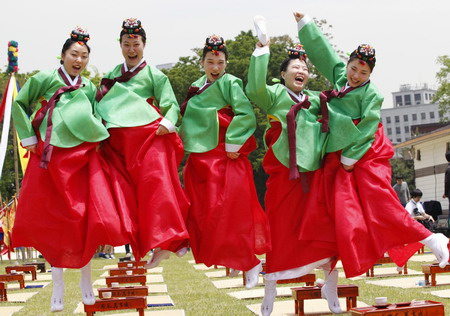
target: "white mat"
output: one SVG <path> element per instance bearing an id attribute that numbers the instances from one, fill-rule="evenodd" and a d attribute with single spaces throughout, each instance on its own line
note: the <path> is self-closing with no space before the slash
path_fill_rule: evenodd
<path id="1" fill-rule="evenodd" d="M 214 265 L 213 265 L 209 267 L 205 266 L 207 265 L 201 264 L 196 264 L 192 266 L 197 270 L 215 270 Z M 222 266 L 218 266 L 218 269 L 223 269 L 226 268 Z"/>
<path id="2" fill-rule="evenodd" d="M 238 278 L 227 279 L 225 280 L 212 281 L 213 285 L 218 289 L 229 288 L 244 287 L 242 277 Z M 263 278 L 261 277 L 259 277 L 258 284 L 256 285 L 263 285 Z"/>
<path id="3" fill-rule="evenodd" d="M 331 314 L 328 308 L 328 302 L 324 299 L 315 299 L 311 300 L 304 300 L 304 313 L 320 313 Z M 295 307 L 294 300 L 288 300 L 284 301 L 274 302 L 274 308 L 271 316 L 295 316 Z M 261 304 L 254 304 L 250 305 L 247 305 L 247 308 L 251 310 L 255 315 L 260 315 L 260 308 Z M 345 298 L 339 298 L 340 304 L 342 309 L 345 310 L 346 308 L 346 302 Z M 357 306 L 361 307 L 368 306 L 364 302 L 357 301 Z"/>
<path id="4" fill-rule="evenodd" d="M 184 310 L 170 310 L 150 311 L 145 311 L 144 309 L 144 315 L 149 316 L 184 316 L 186 315 Z M 137 316 L 136 311 L 131 313 L 109 314 L 108 316 Z"/>
<path id="5" fill-rule="evenodd" d="M 433 295 L 443 298 L 450 298 L 450 289 L 446 289 L 448 290 L 443 290 L 427 292 L 427 293 L 431 293 Z"/>
<path id="6" fill-rule="evenodd" d="M 226 293 L 229 295 L 235 298 L 240 299 L 246 299 L 263 298 L 264 296 L 264 288 L 258 288 L 260 289 L 255 289 L 239 291 L 232 292 Z M 291 287 L 277 287 L 277 296 L 280 297 L 291 297 L 292 295 Z"/>
<path id="7" fill-rule="evenodd" d="M 205 275 L 209 278 L 219 278 L 226 277 L 226 272 L 225 270 L 222 270 L 218 271 L 206 272 Z"/>
<path id="8" fill-rule="evenodd" d="M 39 293 L 37 292 L 26 292 L 22 293 L 15 293 L 11 294 L 9 293 L 7 294 L 8 300 L 8 302 L 16 302 L 14 303 L 21 302 L 19 303 L 25 302 L 32 297 L 37 294 Z M 3 315 L 2 313 L 1 315 Z"/>
<path id="9" fill-rule="evenodd" d="M 4 307 L 0 307 L 0 315 L 5 316 L 10 316 L 19 311 L 24 307 L 22 306 L 8 306 Z"/>
<path id="10" fill-rule="evenodd" d="M 376 266 L 374 269 L 374 277 L 367 277 L 365 273 L 361 275 L 356 277 L 350 278 L 350 280 L 371 279 L 385 277 L 394 277 L 399 276 L 397 277 L 416 275 L 423 275 L 423 273 L 415 270 L 409 269 L 408 270 L 408 274 L 406 275 L 402 274 L 398 274 L 398 272 L 395 267 L 382 267 Z M 345 273 L 343 272 L 339 272 L 339 277 L 344 278 L 345 278 Z"/>
<path id="11" fill-rule="evenodd" d="M 437 262 L 436 257 L 432 254 L 424 254 L 422 255 L 415 255 L 410 258 L 409 261 L 420 262 L 435 263 Z"/>
<path id="12" fill-rule="evenodd" d="M 420 288 L 421 286 L 416 285 L 417 281 L 424 280 L 424 276 L 418 276 L 416 277 L 411 277 L 393 278 L 373 281 L 369 280 L 365 280 L 366 283 L 375 285 L 392 287 L 405 288 Z M 436 279 L 437 285 L 450 285 L 450 275 L 437 274 Z M 431 276 L 430 281 L 431 283 Z"/>

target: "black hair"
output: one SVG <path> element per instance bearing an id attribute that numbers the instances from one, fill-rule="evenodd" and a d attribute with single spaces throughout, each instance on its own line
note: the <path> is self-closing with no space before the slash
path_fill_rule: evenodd
<path id="1" fill-rule="evenodd" d="M 349 60 L 348 61 L 347 65 L 351 62 L 355 60 L 359 60 L 365 62 L 369 67 L 371 72 L 372 72 L 375 66 L 375 62 L 369 61 L 365 61 L 361 59 L 356 56 L 350 56 Z"/>
<path id="2" fill-rule="evenodd" d="M 140 35 L 142 39 L 144 46 L 146 43 L 146 33 L 144 29 L 142 28 L 140 28 L 139 32 L 134 35 Z M 122 30 L 120 33 L 119 42 L 122 43 L 122 36 L 125 35 L 131 35 L 125 31 L 127 30 Z"/>
<path id="3" fill-rule="evenodd" d="M 202 62 L 204 60 L 207 53 L 212 51 L 211 50 L 207 48 L 209 47 L 204 47 L 203 50 L 201 58 Z M 224 53 L 225 57 L 226 62 L 228 59 L 228 51 L 225 45 L 220 51 Z"/>
<path id="4" fill-rule="evenodd" d="M 403 176 L 401 175 L 397 175 L 396 178 L 396 180 L 402 179 L 403 181 Z"/>
<path id="5" fill-rule="evenodd" d="M 447 161 L 450 162 L 450 151 L 447 151 L 445 155 Z"/>
<path id="6" fill-rule="evenodd" d="M 411 197 L 413 198 L 418 197 L 422 197 L 423 195 L 422 191 L 419 189 L 415 189 L 411 191 Z"/>
<path id="7" fill-rule="evenodd" d="M 74 44 L 79 42 L 80 41 L 76 41 L 70 38 L 68 39 L 67 39 L 62 48 L 61 55 L 61 56 Z M 83 43 L 87 48 L 89 54 L 90 52 L 90 48 L 88 44 L 84 42 L 80 42 Z M 60 60 L 60 64 L 63 64 L 63 60 Z"/>

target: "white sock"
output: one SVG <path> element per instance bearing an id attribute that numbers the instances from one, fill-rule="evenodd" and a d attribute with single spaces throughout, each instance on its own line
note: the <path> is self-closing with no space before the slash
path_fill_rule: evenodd
<path id="1" fill-rule="evenodd" d="M 263 300 L 261 306 L 261 315 L 264 316 L 268 316 L 272 313 L 273 309 L 273 305 L 277 294 L 276 287 L 276 280 L 267 280 L 266 278 L 265 283 L 265 292 Z"/>
<path id="2" fill-rule="evenodd" d="M 91 277 L 91 269 L 90 262 L 82 268 L 80 269 L 81 273 L 80 286 L 82 294 L 82 300 L 85 305 L 94 305 L 96 301 L 96 299 L 93 291 Z"/>
<path id="3" fill-rule="evenodd" d="M 158 266 L 161 261 L 169 258 L 170 256 L 170 251 L 166 250 L 161 250 L 160 248 L 156 248 L 154 251 L 152 256 L 150 260 L 146 261 L 148 262 L 143 266 L 147 269 L 150 269 Z"/>
<path id="4" fill-rule="evenodd" d="M 237 277 L 239 275 L 240 271 L 241 270 L 235 270 L 237 269 L 230 268 L 229 278 L 230 277 Z"/>
<path id="5" fill-rule="evenodd" d="M 449 239 L 444 235 L 440 233 L 434 233 L 429 236 L 420 242 L 432 250 L 433 253 L 436 257 L 438 261 L 441 268 L 443 268 L 448 264 L 449 258 L 449 252 L 447 246 Z"/>
<path id="6" fill-rule="evenodd" d="M 334 268 L 330 273 L 330 269 L 324 269 L 325 277 L 325 284 L 322 286 L 321 291 L 322 297 L 327 300 L 330 311 L 337 314 L 342 313 L 339 300 L 337 294 L 338 275 L 338 271 Z"/>
<path id="7" fill-rule="evenodd" d="M 188 251 L 188 248 L 186 247 L 184 247 L 180 249 L 176 252 L 176 254 L 179 258 L 180 257 L 184 256 Z"/>
<path id="8" fill-rule="evenodd" d="M 258 264 L 248 271 L 246 273 L 246 288 L 250 289 L 254 287 L 258 282 L 259 278 L 259 274 L 262 270 L 262 265 L 260 261 Z"/>
<path id="9" fill-rule="evenodd" d="M 64 308 L 64 288 L 63 269 L 61 268 L 51 267 L 52 272 L 52 276 L 53 286 L 51 301 L 51 311 L 54 312 L 62 311 Z"/>

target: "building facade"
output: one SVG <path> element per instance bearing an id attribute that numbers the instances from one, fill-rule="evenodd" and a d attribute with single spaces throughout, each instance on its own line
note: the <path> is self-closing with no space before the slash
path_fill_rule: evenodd
<path id="1" fill-rule="evenodd" d="M 385 133 L 394 145 L 407 141 L 412 138 L 412 135 L 417 135 L 416 126 L 421 125 L 438 123 L 442 120 L 439 114 L 439 104 L 431 103 L 436 91 L 429 88 L 425 85 L 418 87 L 413 87 L 409 85 L 402 85 L 398 92 L 392 92 L 394 108 L 381 109 L 381 118 L 385 129 Z"/>

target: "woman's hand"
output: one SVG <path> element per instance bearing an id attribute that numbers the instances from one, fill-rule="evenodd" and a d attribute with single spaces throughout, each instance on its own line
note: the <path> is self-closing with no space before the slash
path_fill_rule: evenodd
<path id="1" fill-rule="evenodd" d="M 239 157 L 240 153 L 236 152 L 227 152 L 227 157 L 234 160 L 235 159 L 237 159 Z"/>
<path id="2" fill-rule="evenodd" d="M 342 164 L 342 168 L 343 167 L 345 171 L 349 172 L 353 171 L 354 167 L 354 165 L 348 165 Z"/>
<path id="3" fill-rule="evenodd" d="M 37 145 L 38 144 L 32 144 L 34 145 L 27 146 L 24 148 L 28 151 L 32 151 L 30 152 L 36 153 Z"/>
<path id="4" fill-rule="evenodd" d="M 270 40 L 269 40 L 266 45 L 263 45 L 259 40 L 256 44 L 256 48 L 261 48 L 265 46 L 268 46 L 269 48 L 270 44 Z"/>
<path id="5" fill-rule="evenodd" d="M 156 133 L 156 135 L 160 136 L 165 135 L 169 133 L 169 131 L 165 126 L 161 125 L 160 125 L 157 130 Z"/>
<path id="6" fill-rule="evenodd" d="M 304 14 L 299 12 L 294 12 L 293 14 L 297 23 L 304 17 Z"/>

